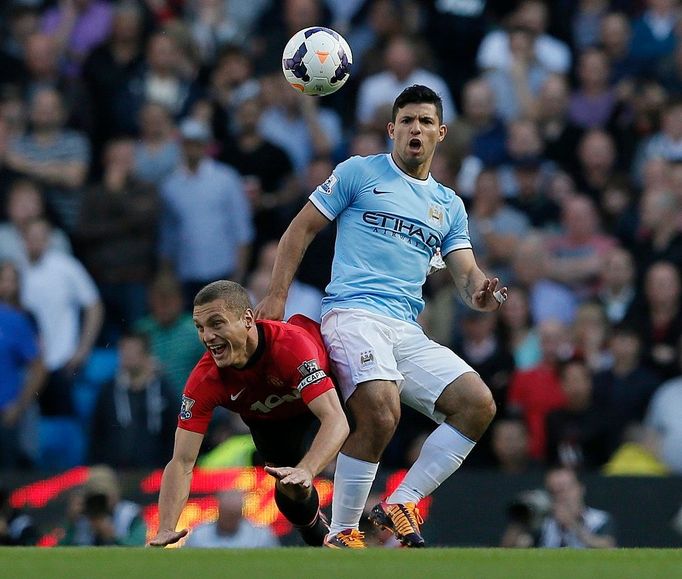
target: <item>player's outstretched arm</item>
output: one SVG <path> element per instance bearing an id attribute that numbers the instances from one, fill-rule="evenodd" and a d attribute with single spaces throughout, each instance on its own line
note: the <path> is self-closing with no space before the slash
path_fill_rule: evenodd
<path id="1" fill-rule="evenodd" d="M 179 428 L 176 430 L 174 452 L 171 460 L 164 469 L 159 496 L 159 527 L 156 535 L 148 545 L 156 547 L 163 547 L 175 543 L 185 536 L 189 532 L 188 528 L 176 532 L 176 526 L 189 495 L 193 469 L 203 440 L 203 435 Z"/>
<path id="2" fill-rule="evenodd" d="M 320 213 L 311 202 L 308 202 L 294 219 L 285 232 L 280 240 L 271 280 L 267 295 L 255 308 L 256 319 L 268 319 L 279 320 L 283 319 L 286 300 L 290 286 L 307 248 L 319 231 L 328 224 L 329 220 Z"/>
<path id="3" fill-rule="evenodd" d="M 348 423 L 335 390 L 330 390 L 314 398 L 308 405 L 309 409 L 320 419 L 320 427 L 308 451 L 296 467 L 264 467 L 268 473 L 280 480 L 282 484 L 310 488 L 313 480 L 337 455 L 349 433 Z"/>
<path id="4" fill-rule="evenodd" d="M 465 303 L 474 310 L 485 311 L 495 311 L 507 300 L 508 287 L 499 287 L 499 278 L 488 278 L 480 269 L 477 264 L 472 250 L 467 248 L 453 251 L 447 254 L 445 258 L 446 263 L 459 293 Z"/>

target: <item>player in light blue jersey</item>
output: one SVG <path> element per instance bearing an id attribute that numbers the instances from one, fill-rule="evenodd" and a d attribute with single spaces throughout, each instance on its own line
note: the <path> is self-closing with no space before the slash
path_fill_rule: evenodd
<path id="1" fill-rule="evenodd" d="M 281 320 L 288 289 L 309 243 L 330 221 L 337 221 L 337 236 L 331 278 L 323 303 L 322 333 L 346 404 L 353 415 L 355 426 L 338 456 L 335 476 L 331 530 L 324 544 L 337 548 L 363 548 L 364 540 L 357 528 L 383 453 L 399 421 L 401 400 L 440 424 L 426 440 L 418 458 L 394 493 L 372 509 L 370 518 L 378 525 L 392 530 L 401 542 L 410 547 L 424 547 L 417 503 L 432 492 L 461 465 L 494 416 L 495 405 L 489 389 L 473 369 L 450 350 L 428 339 L 415 321 L 423 306 L 422 288 L 429 270 L 447 266 L 462 299 L 474 310 L 495 311 L 506 299 L 507 287 L 498 288 L 499 279 L 487 277 L 477 266 L 469 239 L 466 213 L 461 200 L 453 191 L 435 181 L 429 172 L 436 145 L 445 138 L 448 129 L 442 122 L 442 104 L 439 96 L 427 87 L 415 85 L 404 90 L 395 101 L 388 133 L 393 142 L 391 154 L 351 158 L 337 166 L 332 175 L 310 195 L 310 200 L 293 221 L 281 239 L 268 296 L 257 306 L 256 316 Z"/>

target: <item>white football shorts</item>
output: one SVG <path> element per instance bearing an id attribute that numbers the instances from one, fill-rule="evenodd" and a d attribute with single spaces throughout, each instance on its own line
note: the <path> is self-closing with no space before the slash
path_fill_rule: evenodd
<path id="1" fill-rule="evenodd" d="M 449 349 L 429 339 L 419 326 L 360 309 L 333 309 L 322 317 L 321 331 L 344 401 L 348 400 L 358 384 L 372 380 L 388 380 L 397 382 L 402 402 L 439 423 L 443 422 L 446 416 L 435 410 L 435 403 L 447 385 L 466 372 L 475 372 L 467 363 Z"/>

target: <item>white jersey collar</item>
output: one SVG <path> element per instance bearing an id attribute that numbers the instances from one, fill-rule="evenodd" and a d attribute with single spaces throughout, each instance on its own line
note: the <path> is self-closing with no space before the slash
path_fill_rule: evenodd
<path id="1" fill-rule="evenodd" d="M 426 186 L 430 184 L 432 179 L 430 171 L 426 179 L 422 180 L 411 176 L 406 173 L 399 167 L 397 165 L 393 159 L 391 153 L 387 153 L 388 160 L 390 165 L 396 173 L 398 173 L 401 177 L 409 182 L 422 186 Z"/>

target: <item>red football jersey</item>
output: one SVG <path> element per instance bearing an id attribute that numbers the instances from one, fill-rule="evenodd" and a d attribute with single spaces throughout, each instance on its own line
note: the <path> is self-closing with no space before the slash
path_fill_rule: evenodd
<path id="1" fill-rule="evenodd" d="M 319 325 L 304 316 L 295 315 L 287 323 L 260 319 L 256 323 L 259 334 L 259 343 L 256 351 L 244 368 L 218 368 L 207 351 L 191 372 L 185 387 L 177 427 L 203 434 L 207 430 L 214 408 L 221 406 L 238 413 L 246 420 L 278 420 L 290 418 L 308 412 L 307 404 L 323 393 L 335 387 L 329 376 L 330 370 L 328 357 L 319 330 Z"/>

